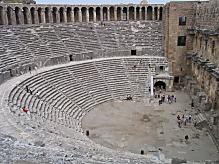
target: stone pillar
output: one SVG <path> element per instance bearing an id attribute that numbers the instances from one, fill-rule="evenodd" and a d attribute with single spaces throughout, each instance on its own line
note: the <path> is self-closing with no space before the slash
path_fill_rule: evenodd
<path id="1" fill-rule="evenodd" d="M 44 25 L 45 22 L 45 11 L 44 7 L 41 11 L 41 20 Z"/>
<path id="2" fill-rule="evenodd" d="M 82 22 L 82 12 L 80 7 L 79 10 L 79 22 Z"/>
<path id="3" fill-rule="evenodd" d="M 121 8 L 121 14 L 120 12 L 121 18 L 121 22 L 123 19 L 123 8 Z"/>
<path id="4" fill-rule="evenodd" d="M 96 9 L 94 9 L 93 12 L 93 21 L 96 22 L 97 21 L 96 16 Z"/>
<path id="5" fill-rule="evenodd" d="M 3 15 L 3 19 L 4 25 L 8 25 L 7 14 L 7 8 L 4 8 Z"/>
<path id="6" fill-rule="evenodd" d="M 60 12 L 61 11 L 57 10 L 56 15 L 56 23 L 60 23 Z"/>
<path id="7" fill-rule="evenodd" d="M 147 20 L 147 6 L 145 6 L 145 20 Z"/>
<path id="8" fill-rule="evenodd" d="M 53 18 L 52 14 L 51 10 L 52 11 L 50 7 L 48 11 L 49 19 L 49 23 L 52 23 L 53 22 Z"/>
<path id="9" fill-rule="evenodd" d="M 114 11 L 114 21 L 117 21 L 117 8 L 115 8 Z"/>
<path id="10" fill-rule="evenodd" d="M 110 21 L 110 9 L 111 8 L 107 7 L 107 21 Z"/>
<path id="11" fill-rule="evenodd" d="M 160 8 L 158 8 L 157 13 L 157 18 L 159 21 L 160 17 Z"/>
<path id="12" fill-rule="evenodd" d="M 134 7 L 134 20 L 136 20 L 136 7 Z"/>
<path id="13" fill-rule="evenodd" d="M 139 20 L 142 20 L 142 8 L 140 6 L 139 11 Z"/>
<path id="14" fill-rule="evenodd" d="M 100 20 L 103 21 L 103 8 L 101 6 L 100 11 Z"/>
<path id="15" fill-rule="evenodd" d="M 86 9 L 86 22 L 89 22 L 89 11 L 90 10 Z"/>
<path id="16" fill-rule="evenodd" d="M 36 9 L 35 8 L 34 13 L 35 24 L 39 24 L 39 22 L 38 13 Z"/>
<path id="17" fill-rule="evenodd" d="M 127 7 L 127 21 L 129 21 L 129 7 Z"/>
<path id="18" fill-rule="evenodd" d="M 74 10 L 72 10 L 70 15 L 72 23 L 73 21 L 74 23 Z"/>
<path id="19" fill-rule="evenodd" d="M 65 8 L 63 12 L 63 22 L 66 23 L 67 23 L 67 9 Z"/>
<path id="20" fill-rule="evenodd" d="M 155 16 L 154 17 L 155 12 L 154 14 L 154 8 L 152 6 L 152 20 L 154 20 Z"/>

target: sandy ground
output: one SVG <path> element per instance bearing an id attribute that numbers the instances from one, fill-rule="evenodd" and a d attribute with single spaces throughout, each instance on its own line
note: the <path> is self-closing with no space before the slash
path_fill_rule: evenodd
<path id="1" fill-rule="evenodd" d="M 195 112 L 190 106 L 191 100 L 186 93 L 180 92 L 170 93 L 176 95 L 177 101 L 176 103 L 169 104 L 165 103 L 159 106 L 156 98 L 151 104 L 148 100 L 143 100 L 139 102 L 129 101 L 125 101 L 109 102 L 98 106 L 87 114 L 82 121 L 82 126 L 84 130 L 89 130 L 90 133 L 89 138 L 95 142 L 109 148 L 127 151 L 139 154 L 142 149 L 146 152 L 144 153 L 157 152 L 159 148 L 168 158 L 178 158 L 192 161 L 209 160 L 215 160 L 219 159 L 219 154 L 206 129 L 199 130 L 194 127 L 192 123 L 179 128 L 177 124 L 177 115 L 184 116 L 191 114 L 193 117 Z M 188 142 L 185 141 L 185 135 L 189 136 Z"/>

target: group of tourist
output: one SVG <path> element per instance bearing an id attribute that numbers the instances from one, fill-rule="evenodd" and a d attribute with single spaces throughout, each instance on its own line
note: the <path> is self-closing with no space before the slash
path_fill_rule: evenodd
<path id="1" fill-rule="evenodd" d="M 185 116 L 184 113 L 181 118 L 178 114 L 177 119 L 177 123 L 179 128 L 183 127 L 182 126 L 182 125 L 186 126 L 189 122 L 190 125 L 192 122 L 192 115 L 190 114 Z"/>
<path id="2" fill-rule="evenodd" d="M 155 98 L 160 98 L 159 102 L 158 100 L 159 105 L 160 105 L 165 102 L 169 103 L 170 104 L 174 102 L 176 102 L 176 96 L 172 95 L 169 95 L 165 96 L 167 95 L 163 95 L 157 94 L 159 95 L 155 95 Z"/>

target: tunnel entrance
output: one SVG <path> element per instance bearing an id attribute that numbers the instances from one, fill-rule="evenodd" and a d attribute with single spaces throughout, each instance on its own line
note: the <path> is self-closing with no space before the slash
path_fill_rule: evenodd
<path id="1" fill-rule="evenodd" d="M 162 81 L 157 81 L 154 85 L 154 89 L 155 87 L 156 91 L 159 91 L 161 89 L 162 90 L 166 90 L 166 83 Z"/>

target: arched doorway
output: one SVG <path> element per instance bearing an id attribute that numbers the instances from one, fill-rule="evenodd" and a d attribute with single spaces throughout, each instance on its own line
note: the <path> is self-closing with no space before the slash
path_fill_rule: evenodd
<path id="1" fill-rule="evenodd" d="M 134 20 L 134 7 L 132 6 L 130 7 L 129 8 L 129 20 Z"/>
<path id="2" fill-rule="evenodd" d="M 95 8 L 91 7 L 89 9 L 89 20 L 88 21 L 90 22 L 94 21 L 94 9 Z"/>
<path id="3" fill-rule="evenodd" d="M 24 24 L 29 24 L 28 18 L 29 14 L 29 11 L 27 7 L 24 7 L 23 10 Z"/>
<path id="4" fill-rule="evenodd" d="M 152 8 L 153 7 L 149 6 L 147 8 L 147 20 L 152 20 Z"/>
<path id="5" fill-rule="evenodd" d="M 103 21 L 108 21 L 107 17 L 108 19 L 108 11 L 107 7 L 103 7 Z"/>
<path id="6" fill-rule="evenodd" d="M 50 23 L 50 15 L 49 17 L 50 13 L 50 10 L 47 6 L 45 9 L 45 19 L 46 23 Z"/>
<path id="7" fill-rule="evenodd" d="M 0 6 L 0 25 L 3 25 L 4 23 L 4 14 L 3 7 Z"/>
<path id="8" fill-rule="evenodd" d="M 16 24 L 21 24 L 21 20 L 20 17 L 21 13 L 21 9 L 18 7 L 16 7 L 15 10 L 15 11 Z"/>
<path id="9" fill-rule="evenodd" d="M 37 13 L 38 11 L 38 19 L 39 23 L 43 23 L 42 20 L 42 8 L 38 8 Z"/>
<path id="10" fill-rule="evenodd" d="M 7 7 L 7 13 L 8 25 L 12 25 L 12 17 L 13 13 L 12 15 L 13 9 L 11 7 Z"/>
<path id="11" fill-rule="evenodd" d="M 127 7 L 125 7 L 124 6 L 123 10 L 122 14 L 123 12 L 122 18 L 124 19 L 121 19 L 127 21 Z"/>
<path id="12" fill-rule="evenodd" d="M 163 9 L 164 8 L 160 7 L 159 18 L 159 20 L 162 20 Z"/>
<path id="13" fill-rule="evenodd" d="M 79 9 L 80 8 L 76 7 L 74 9 L 74 22 L 79 22 Z"/>
<path id="14" fill-rule="evenodd" d="M 97 7 L 96 10 L 96 21 L 101 21 L 101 12 L 100 7 Z"/>
<path id="15" fill-rule="evenodd" d="M 72 22 L 72 9 L 73 8 L 69 7 L 67 9 L 67 22 Z"/>
<path id="16" fill-rule="evenodd" d="M 35 21 L 35 8 L 32 7 L 30 10 L 31 14 L 31 23 L 33 24 L 37 23 Z"/>
<path id="17" fill-rule="evenodd" d="M 82 22 L 87 22 L 87 8 L 86 7 L 82 7 L 81 9 L 82 17 Z"/>
<path id="18" fill-rule="evenodd" d="M 62 6 L 59 10 L 60 22 L 60 23 L 64 23 L 65 21 L 64 12 L 64 8 Z"/>
<path id="19" fill-rule="evenodd" d="M 121 8 L 119 6 L 117 9 L 117 20 L 120 21 L 121 21 Z"/>
<path id="20" fill-rule="evenodd" d="M 162 90 L 166 90 L 166 83 L 162 81 L 157 81 L 157 83 L 156 81 L 154 85 L 155 91 L 159 91 L 161 89 Z"/>
<path id="21" fill-rule="evenodd" d="M 53 23 L 57 23 L 57 8 L 53 7 L 52 14 L 53 19 Z"/>
<path id="22" fill-rule="evenodd" d="M 110 21 L 114 21 L 115 16 L 114 15 L 114 7 L 111 6 L 109 10 L 110 10 Z"/>

